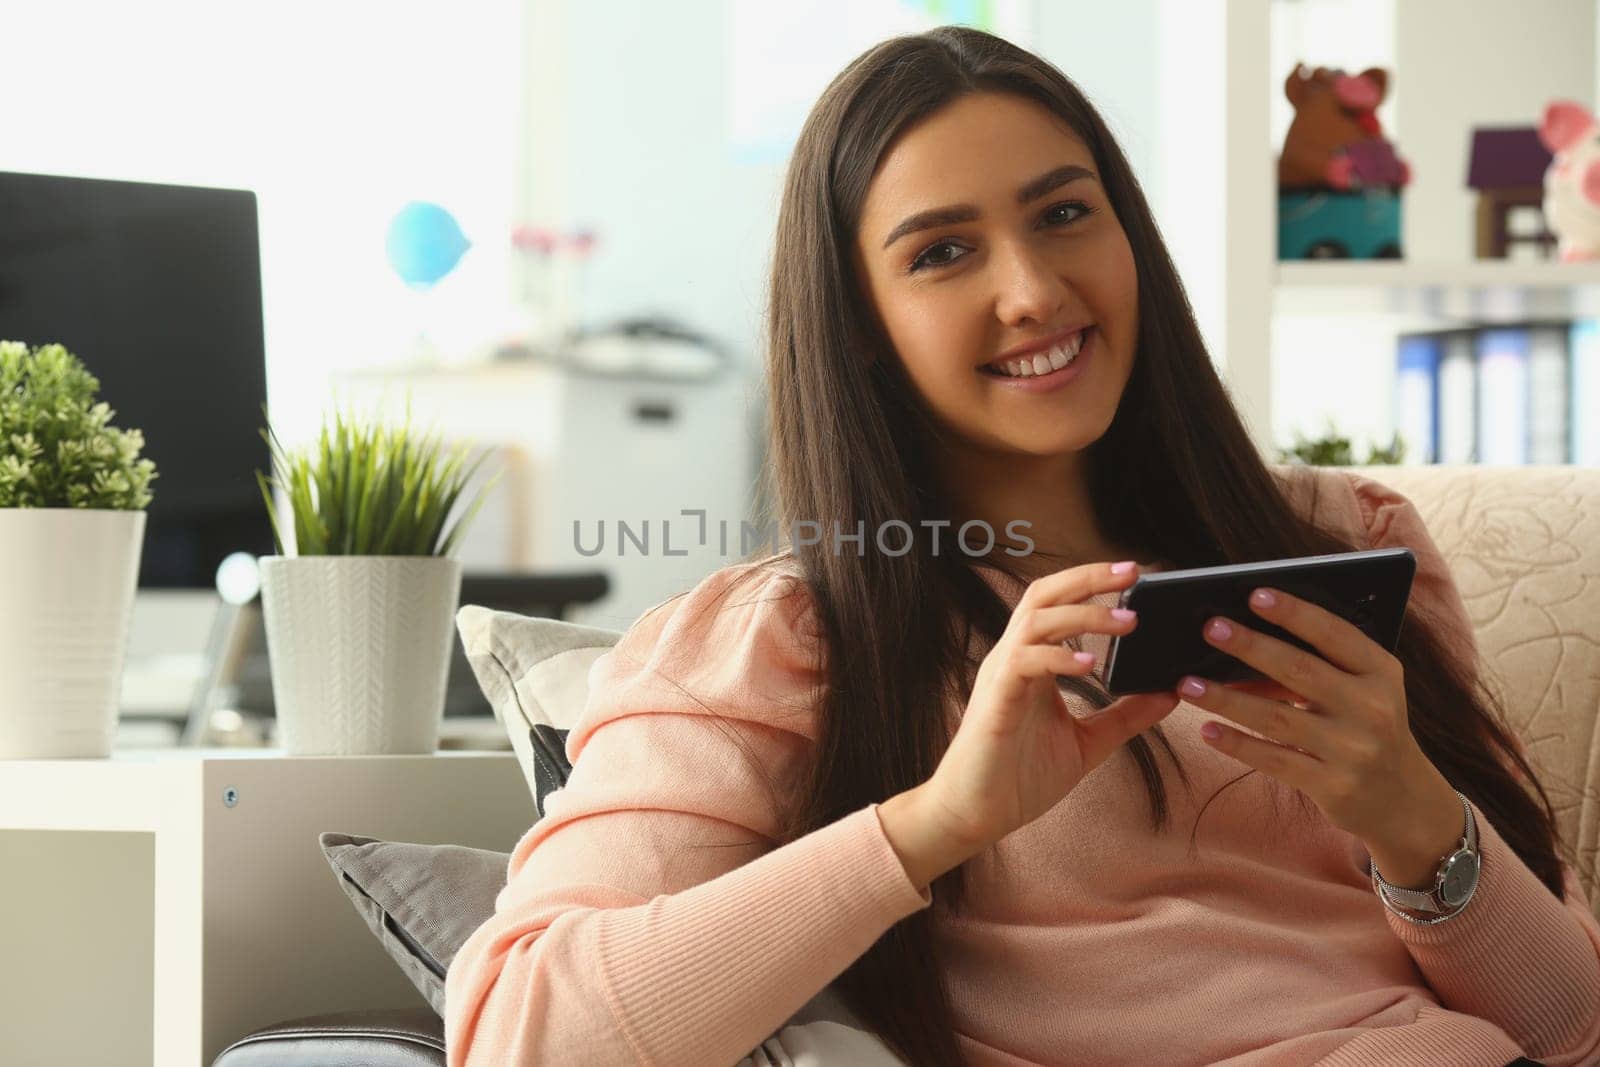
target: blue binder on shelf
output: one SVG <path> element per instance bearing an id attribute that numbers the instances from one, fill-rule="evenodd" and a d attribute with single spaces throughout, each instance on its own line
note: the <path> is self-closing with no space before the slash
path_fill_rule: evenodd
<path id="1" fill-rule="evenodd" d="M 1399 341 L 1395 425 L 1405 447 L 1404 463 L 1408 465 L 1437 463 L 1439 453 L 1438 427 L 1439 413 L 1439 368 L 1443 353 L 1442 339 L 1436 334 L 1402 335 Z"/>
<path id="2" fill-rule="evenodd" d="M 1523 465 L 1529 462 L 1530 360 L 1530 342 L 1528 330 L 1521 328 L 1485 328 L 1477 334 L 1478 462 L 1485 465 Z"/>

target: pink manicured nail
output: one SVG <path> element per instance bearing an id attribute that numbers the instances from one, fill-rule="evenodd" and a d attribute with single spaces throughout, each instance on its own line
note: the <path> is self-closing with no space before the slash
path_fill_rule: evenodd
<path id="1" fill-rule="evenodd" d="M 1222 732 L 1220 726 L 1213 722 L 1207 722 L 1201 726 L 1200 732 L 1206 740 L 1214 741 L 1220 738 Z"/>
<path id="2" fill-rule="evenodd" d="M 1180 687 L 1181 692 L 1187 695 L 1196 697 L 1204 695 L 1206 686 L 1197 678 L 1190 677 L 1184 679 Z"/>
<path id="3" fill-rule="evenodd" d="M 1092 665 L 1096 659 L 1094 653 L 1082 652 L 1074 652 L 1074 659 L 1080 663 L 1088 665 Z"/>
<path id="4" fill-rule="evenodd" d="M 1263 589 L 1258 589 L 1253 592 L 1250 597 L 1251 603 L 1259 607 L 1270 608 L 1276 605 L 1277 599 L 1269 590 Z"/>
<path id="5" fill-rule="evenodd" d="M 1120 608 L 1113 608 L 1110 613 L 1114 619 L 1120 622 L 1124 622 L 1133 621 L 1136 617 L 1136 612 L 1130 609 Z"/>
<path id="6" fill-rule="evenodd" d="M 1233 630 L 1227 621 L 1220 619 L 1214 619 L 1208 624 L 1207 632 L 1214 640 L 1226 640 L 1232 636 Z"/>
<path id="7" fill-rule="evenodd" d="M 1136 566 L 1136 561 L 1124 561 L 1113 564 L 1110 569 L 1112 574 L 1120 576 L 1132 572 Z"/>

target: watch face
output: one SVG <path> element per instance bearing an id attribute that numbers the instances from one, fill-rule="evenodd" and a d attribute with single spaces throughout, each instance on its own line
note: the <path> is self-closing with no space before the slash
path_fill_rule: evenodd
<path id="1" fill-rule="evenodd" d="M 1445 869 L 1438 893 L 1445 904 L 1454 907 L 1466 901 L 1471 894 L 1479 875 L 1479 864 L 1476 854 L 1463 850 L 1449 857 L 1445 865 Z"/>

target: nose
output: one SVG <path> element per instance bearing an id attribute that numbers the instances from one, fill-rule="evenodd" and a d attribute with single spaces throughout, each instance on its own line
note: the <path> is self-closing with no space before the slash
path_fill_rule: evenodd
<path id="1" fill-rule="evenodd" d="M 997 317 L 1008 326 L 1049 325 L 1057 322 L 1066 296 L 1066 285 L 1046 259 L 1021 241 L 998 245 L 995 260 L 996 309 Z"/>

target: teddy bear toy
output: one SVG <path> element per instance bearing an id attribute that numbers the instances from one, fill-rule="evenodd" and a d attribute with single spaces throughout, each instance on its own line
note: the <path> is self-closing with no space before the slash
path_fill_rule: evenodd
<path id="1" fill-rule="evenodd" d="M 1285 94 L 1296 111 L 1278 161 L 1280 259 L 1395 258 L 1400 257 L 1400 190 L 1411 181 L 1410 168 L 1386 137 L 1375 111 L 1387 94 L 1388 74 L 1382 68 L 1371 68 L 1353 76 L 1343 70 L 1297 64 L 1285 83 Z"/>
<path id="2" fill-rule="evenodd" d="M 1556 100 L 1546 106 L 1539 130 L 1539 139 L 1554 156 L 1544 175 L 1543 210 L 1547 227 L 1557 237 L 1559 259 L 1564 262 L 1600 259 L 1600 125 L 1587 107 L 1573 100 Z"/>

